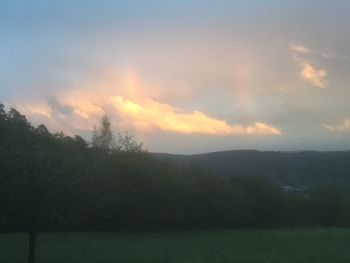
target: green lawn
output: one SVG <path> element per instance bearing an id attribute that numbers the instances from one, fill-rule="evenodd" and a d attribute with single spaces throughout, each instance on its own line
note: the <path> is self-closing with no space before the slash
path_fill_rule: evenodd
<path id="1" fill-rule="evenodd" d="M 37 263 L 85 263 L 96 262 L 100 263 L 121 262 L 153 262 L 220 262 L 251 263 L 255 262 L 262 263 L 270 262 L 283 263 L 294 263 L 350 262 L 350 229 L 294 229 L 272 230 L 224 230 L 168 231 L 132 233 L 105 233 L 101 232 L 85 233 L 48 233 L 38 235 Z M 13 263 L 26 262 L 27 238 L 26 234 L 0 234 L 0 262 Z"/>

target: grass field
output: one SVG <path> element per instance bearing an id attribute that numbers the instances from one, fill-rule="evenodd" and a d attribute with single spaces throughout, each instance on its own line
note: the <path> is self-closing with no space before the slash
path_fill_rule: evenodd
<path id="1" fill-rule="evenodd" d="M 101 232 L 85 233 L 46 233 L 38 235 L 37 263 L 79 263 L 146 262 L 206 262 L 265 263 L 269 262 L 288 263 L 294 263 L 350 262 L 350 230 L 329 228 L 331 229 L 294 229 L 272 230 L 212 230 L 142 232 L 138 233 L 105 233 Z M 26 234 L 0 234 L 0 263 L 15 263 L 26 262 L 27 238 Z"/>

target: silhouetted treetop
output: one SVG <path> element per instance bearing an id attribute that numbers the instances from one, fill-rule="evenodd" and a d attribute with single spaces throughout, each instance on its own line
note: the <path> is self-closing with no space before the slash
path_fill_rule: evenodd
<path id="1" fill-rule="evenodd" d="M 95 125 L 92 139 L 92 143 L 93 147 L 95 147 L 100 148 L 105 150 L 114 148 L 114 138 L 113 133 L 111 129 L 111 122 L 107 115 L 104 115 L 101 120 L 100 124 L 97 128 Z"/>
<path id="2" fill-rule="evenodd" d="M 127 133 L 124 136 L 121 132 L 117 132 L 116 137 L 113 133 L 110 120 L 108 116 L 104 115 L 101 120 L 100 124 L 97 128 L 95 125 L 92 140 L 92 146 L 101 149 L 109 151 L 119 152 L 134 153 L 139 153 L 147 151 L 143 147 L 143 143 L 136 143 L 134 136 Z"/>

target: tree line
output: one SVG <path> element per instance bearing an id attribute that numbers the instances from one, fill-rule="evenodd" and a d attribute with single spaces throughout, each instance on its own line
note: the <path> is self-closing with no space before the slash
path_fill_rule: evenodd
<path id="1" fill-rule="evenodd" d="M 137 143 L 132 136 L 119 134 L 115 136 L 111 133 L 110 122 L 106 117 L 102 119 L 101 125 L 95 128 L 91 144 L 79 136 L 71 137 L 61 133 L 50 133 L 44 125 L 34 126 L 29 123 L 25 116 L 13 108 L 8 111 L 0 104 L 0 232 L 83 230 L 107 230 L 161 228 L 253 227 L 309 226 L 313 225 L 336 226 L 350 226 L 350 205 L 349 196 L 335 186 L 327 185 L 301 192 L 288 192 L 265 177 L 257 175 L 248 177 L 235 174 L 224 176 L 210 172 L 195 165 L 180 166 L 170 160 L 160 160 L 147 153 L 141 144 Z"/>
<path id="2" fill-rule="evenodd" d="M 287 187 L 301 189 L 330 184 L 335 184 L 343 187 L 345 192 L 350 186 L 350 178 L 349 174 L 350 166 L 350 151 L 290 151 L 286 152 L 274 151 L 240 150 L 234 150 L 232 151 L 225 151 L 202 154 L 186 155 L 160 154 L 154 154 L 158 158 L 172 160 L 183 166 L 194 163 L 217 174 L 225 176 L 230 176 L 234 174 L 242 176 L 262 175 Z"/>

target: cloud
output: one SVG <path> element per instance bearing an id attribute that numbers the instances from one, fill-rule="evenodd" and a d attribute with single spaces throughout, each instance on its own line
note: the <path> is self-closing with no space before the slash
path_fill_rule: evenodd
<path id="1" fill-rule="evenodd" d="M 50 118 L 52 115 L 52 110 L 50 106 L 44 101 L 40 101 L 38 102 L 18 102 L 14 103 L 16 106 L 17 110 L 18 110 L 23 113 L 30 115 L 36 115 L 38 116 Z"/>
<path id="2" fill-rule="evenodd" d="M 22 102 L 17 104 L 22 112 L 28 116 L 30 120 L 44 122 L 50 129 L 61 129 L 71 135 L 83 131 L 91 131 L 93 124 L 97 122 L 106 111 L 118 128 L 131 129 L 141 133 L 151 133 L 155 131 L 163 131 L 181 134 L 200 134 L 218 136 L 250 135 L 254 136 L 261 135 L 282 135 L 281 130 L 268 124 L 260 122 L 256 122 L 247 126 L 236 124 L 231 125 L 224 120 L 211 117 L 200 111 L 188 112 L 165 103 L 161 103 L 150 99 L 144 99 L 140 102 L 133 101 L 120 96 L 110 96 L 105 99 L 100 99 L 98 103 L 95 101 L 84 100 L 84 95 L 82 99 L 76 100 L 71 99 L 58 101 L 58 98 L 56 104 L 60 106 L 53 107 L 46 103 L 41 101 L 37 102 Z M 73 110 L 69 112 L 63 112 L 59 110 L 62 107 L 68 107 Z"/>
<path id="3" fill-rule="evenodd" d="M 312 49 L 302 44 L 298 44 L 293 43 L 289 44 L 289 49 L 294 52 L 299 54 L 300 55 L 304 55 L 311 54 L 316 56 L 321 57 L 328 59 L 341 58 L 336 52 L 328 48 L 323 48 L 319 50 L 315 49 Z"/>
<path id="4" fill-rule="evenodd" d="M 312 52 L 313 51 L 309 48 L 301 44 L 297 44 L 293 43 L 289 45 L 290 50 L 291 50 L 298 53 L 304 54 L 308 54 Z"/>
<path id="5" fill-rule="evenodd" d="M 161 103 L 151 100 L 147 100 L 142 103 L 137 103 L 123 98 L 119 96 L 109 98 L 108 104 L 113 106 L 119 118 L 129 120 L 136 126 L 142 129 L 152 130 L 156 129 L 178 133 L 186 134 L 190 134 L 194 133 L 212 135 L 279 135 L 282 133 L 279 129 L 264 123 L 257 122 L 249 126 L 235 125 L 230 125 L 224 120 L 214 118 L 210 117 L 199 111 L 190 112 L 186 112 L 180 109 L 175 108 L 170 105 Z"/>
<path id="6" fill-rule="evenodd" d="M 302 44 L 289 43 L 289 48 L 292 52 L 292 56 L 295 62 L 298 63 L 301 69 L 299 73 L 302 80 L 303 80 L 315 87 L 324 88 L 328 86 L 329 82 L 327 79 L 328 72 L 324 69 L 317 69 L 310 60 L 307 56 L 312 55 L 319 58 L 332 58 L 336 57 L 336 53 L 328 49 L 321 51 L 314 49 L 312 49 Z"/>
<path id="7" fill-rule="evenodd" d="M 350 131 L 350 119 L 347 119 L 342 122 L 343 123 L 331 125 L 327 124 L 324 124 L 324 127 L 328 129 L 329 131 L 336 132 L 343 132 Z"/>
<path id="8" fill-rule="evenodd" d="M 322 57 L 330 59 L 334 58 L 338 58 L 339 57 L 337 53 L 331 50 L 327 49 L 323 51 L 322 50 L 321 55 Z"/>
<path id="9" fill-rule="evenodd" d="M 301 65 L 301 69 L 300 74 L 301 78 L 313 86 L 320 88 L 325 88 L 329 83 L 327 79 L 327 71 L 323 69 L 316 69 L 314 66 L 307 62 L 302 62 Z"/>
<path id="10" fill-rule="evenodd" d="M 77 87 L 63 88 L 48 97 L 37 100 L 23 100 L 15 104 L 35 125 L 43 123 L 52 131 L 63 131 L 70 135 L 91 133 L 94 124 L 98 123 L 102 116 L 107 113 L 117 129 L 143 135 L 160 132 L 170 132 L 176 134 L 199 134 L 215 136 L 255 135 L 282 135 L 281 130 L 264 122 L 252 120 L 250 124 L 234 123 L 229 123 L 224 119 L 216 118 L 198 110 L 193 110 L 178 101 L 189 99 L 193 97 L 192 87 L 185 81 L 179 81 L 164 77 L 157 81 L 153 78 L 146 78 L 132 69 L 114 74 L 107 73 L 83 87 Z"/>

